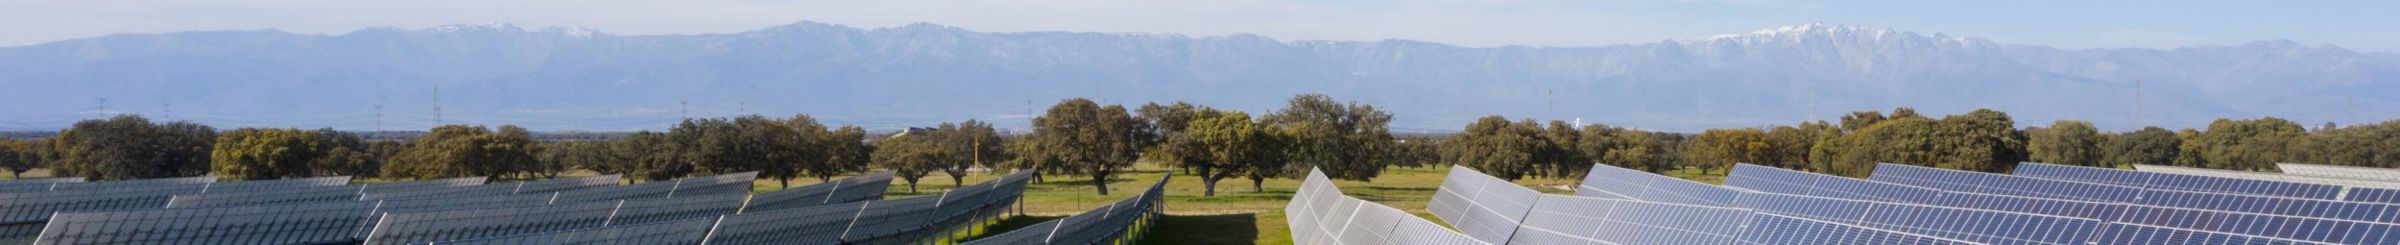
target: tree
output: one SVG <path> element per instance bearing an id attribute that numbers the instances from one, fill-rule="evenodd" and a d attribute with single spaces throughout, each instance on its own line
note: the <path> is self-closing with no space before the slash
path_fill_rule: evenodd
<path id="1" fill-rule="evenodd" d="M 1189 124 L 1187 133 L 1167 141 L 1181 145 L 1186 149 L 1194 149 L 1197 154 L 1183 157 L 1197 160 L 1190 166 L 1198 171 L 1204 184 L 1204 196 L 1212 196 L 1219 181 L 1237 176 L 1248 177 L 1252 180 L 1254 192 L 1263 192 L 1263 180 L 1282 170 L 1282 164 L 1285 159 L 1283 146 L 1289 142 L 1279 129 L 1253 121 L 1247 113 L 1235 111 L 1203 113 Z"/>
<path id="2" fill-rule="evenodd" d="M 1942 142 L 1943 158 L 1938 164 L 1954 164 L 1953 169 L 1958 169 L 1991 172 L 2006 172 L 2014 169 L 2015 164 L 2026 161 L 2025 138 L 2022 132 L 2017 131 L 2010 116 L 2002 112 L 1986 109 L 1979 109 L 1966 114 L 1946 116 L 1940 120 L 1939 134 L 1935 136 Z"/>
<path id="3" fill-rule="evenodd" d="M 2313 163 L 2335 165 L 2392 168 L 2400 163 L 2400 147 L 2400 119 L 2375 124 L 2353 125 L 2348 127 L 2323 129 L 2309 134 L 2294 150 L 2298 152 L 2291 160 Z"/>
<path id="4" fill-rule="evenodd" d="M 26 172 L 40 165 L 41 160 L 36 149 L 37 145 L 33 142 L 24 142 L 6 139 L 0 139 L 0 167 L 5 167 L 12 175 L 12 179 L 22 179 L 22 173 Z"/>
<path id="5" fill-rule="evenodd" d="M 875 148 L 872 158 L 872 165 L 892 171 L 896 177 L 907 182 L 911 193 L 916 193 L 919 180 L 931 172 L 943 168 L 940 158 L 945 158 L 947 153 L 939 149 L 941 138 L 937 135 L 901 133 L 873 142 Z"/>
<path id="6" fill-rule="evenodd" d="M 803 165 L 805 172 L 820 179 L 820 181 L 830 181 L 831 177 L 843 174 L 863 171 L 869 166 L 876 148 L 866 142 L 866 133 L 863 128 L 856 126 L 843 126 L 827 135 L 824 139 L 822 149 L 826 150 L 826 157 L 825 164 Z"/>
<path id="7" fill-rule="evenodd" d="M 1744 129 L 1710 129 L 1692 138 L 1682 150 L 1685 160 L 1700 167 L 1703 172 L 1708 172 L 1712 169 L 1730 168 L 1734 163 L 1755 163 L 1765 159 L 1769 155 L 1770 147 L 1766 132 L 1758 129 L 1746 128 Z"/>
<path id="8" fill-rule="evenodd" d="M 1405 168 L 1414 168 L 1438 166 L 1443 162 L 1441 155 L 1444 138 L 1437 136 L 1407 136 L 1398 138 L 1399 142 L 1395 149 L 1393 165 Z"/>
<path id="9" fill-rule="evenodd" d="M 613 144 L 617 159 L 629 162 L 624 172 L 629 181 L 650 180 L 665 180 L 687 175 L 695 171 L 693 165 L 680 159 L 687 147 L 682 144 L 677 143 L 672 137 L 664 133 L 643 131 L 628 135 Z"/>
<path id="10" fill-rule="evenodd" d="M 1088 176 L 1101 195 L 1107 195 L 1106 181 L 1120 170 L 1131 165 L 1154 137 L 1149 124 L 1133 117 L 1123 106 L 1113 105 L 1102 107 L 1086 99 L 1077 98 L 1063 101 L 1049 109 L 1046 114 L 1033 120 L 1035 131 L 1027 140 L 1040 150 L 1032 153 L 1044 154 L 1041 158 L 1055 162 L 1057 167 L 1044 170 Z"/>
<path id="11" fill-rule="evenodd" d="M 1145 104 L 1136 111 L 1137 118 L 1153 126 L 1151 134 L 1157 136 L 1158 142 L 1147 149 L 1143 156 L 1147 159 L 1183 169 L 1188 173 L 1211 163 L 1204 157 L 1207 153 L 1191 142 L 1188 133 L 1188 125 L 1197 118 L 1211 115 L 1201 115 L 1206 114 L 1223 113 L 1211 108 L 1201 107 L 1179 101 L 1166 105 L 1151 103 Z"/>
<path id="12" fill-rule="evenodd" d="M 1395 142 L 1387 127 L 1393 116 L 1372 106 L 1354 102 L 1342 103 L 1322 94 L 1301 94 L 1287 101 L 1287 107 L 1264 116 L 1261 121 L 1282 129 L 1292 138 L 1286 176 L 1303 174 L 1310 169 L 1321 169 L 1329 178 L 1366 181 L 1376 177 L 1389 161 Z"/>
<path id="13" fill-rule="evenodd" d="M 2289 146 L 2306 133 L 2297 123 L 2278 118 L 2266 117 L 2252 120 L 2237 120 L 2219 119 L 2211 123 L 2207 129 L 2182 142 L 2181 152 L 2185 155 L 2197 155 L 2196 159 L 2189 156 L 2177 164 L 2186 166 L 2195 166 L 2207 168 L 2251 171 L 2272 169 L 2274 163 L 2293 160 L 2286 152 Z"/>
<path id="14" fill-rule="evenodd" d="M 2174 132 L 2158 127 L 2146 127 L 2140 130 L 2124 133 L 2108 138 L 2105 144 L 2103 166 L 2114 166 L 2136 164 L 2173 164 L 2178 157 L 2178 147 L 2182 144 Z"/>
<path id="15" fill-rule="evenodd" d="M 955 186 L 963 186 L 963 179 L 972 168 L 993 166 L 986 163 L 999 161 L 1004 153 L 1004 143 L 990 123 L 973 120 L 968 120 L 958 124 L 942 124 L 935 132 L 939 150 L 944 152 L 938 162 L 943 172 L 952 178 Z"/>
<path id="16" fill-rule="evenodd" d="M 2026 134 L 2029 139 L 2027 147 L 2029 161 L 2058 164 L 2107 167 L 2102 161 L 2101 134 L 2088 122 L 2069 120 L 2058 120 L 2048 128 L 2037 127 L 2026 130 Z"/>
<path id="17" fill-rule="evenodd" d="M 250 180 L 278 179 L 313 176 L 312 164 L 326 153 L 319 141 L 317 133 L 296 129 L 274 129 L 242 128 L 224 134 L 217 138 L 212 155 L 214 173 Z"/>
<path id="18" fill-rule="evenodd" d="M 104 120 L 83 120 L 56 136 L 52 150 L 56 156 L 54 175 L 84 177 L 96 181 L 206 175 L 210 167 L 210 156 L 216 134 L 215 130 L 207 126 L 181 121 L 157 125 L 139 116 L 121 115 Z"/>
<path id="19" fill-rule="evenodd" d="M 781 133 L 769 133 L 761 137 L 772 137 L 767 140 L 778 148 L 772 151 L 779 155 L 773 158 L 778 161 L 764 163 L 769 166 L 761 170 L 760 176 L 779 180 L 779 185 L 788 189 L 790 179 L 806 174 L 812 169 L 819 169 L 831 164 L 830 154 L 832 147 L 827 138 L 831 135 L 827 128 L 806 114 L 799 114 L 778 122 Z M 848 171 L 837 171 L 834 176 Z"/>
<path id="20" fill-rule="evenodd" d="M 513 126 L 501 126 L 497 132 L 481 126 L 449 125 L 434 128 L 431 132 L 418 138 L 383 167 L 382 174 L 387 177 L 424 179 L 475 176 L 487 176 L 503 178 L 518 174 L 530 179 L 536 162 L 530 151 L 533 143 L 529 132 L 522 128 Z"/>
<path id="21" fill-rule="evenodd" d="M 1577 179 L 1589 170 L 1593 160 L 1583 153 L 1575 151 L 1575 147 L 1583 140 L 1579 130 L 1565 121 L 1551 120 L 1540 136 L 1544 141 L 1538 148 L 1537 160 L 1543 167 L 1540 172 L 1540 176 L 1568 179 Z"/>
<path id="22" fill-rule="evenodd" d="M 1551 164 L 1541 159 L 1555 145 L 1543 138 L 1545 131 L 1535 121 L 1527 120 L 1520 123 L 1512 123 L 1507 118 L 1495 115 L 1481 118 L 1453 136 L 1444 158 L 1449 162 L 1468 167 L 1501 179 L 1514 180 L 1536 174 L 1539 168 Z"/>
<path id="23" fill-rule="evenodd" d="M 1580 131 L 1582 140 L 1573 146 L 1579 153 L 1586 154 L 1586 158 L 1604 164 L 1630 169 L 1649 171 L 1657 171 L 1653 164 L 1662 165 L 1666 162 L 1660 158 L 1665 154 L 1664 149 L 1658 146 L 1658 141 L 1651 137 L 1651 133 L 1598 124 L 1584 126 Z"/>
<path id="24" fill-rule="evenodd" d="M 320 156 L 309 163 L 310 168 L 319 176 L 352 176 L 371 177 L 375 175 L 387 155 L 380 155 L 370 151 L 371 144 L 355 133 L 333 130 L 328 127 L 311 132 L 317 136 L 315 140 L 323 152 Z"/>

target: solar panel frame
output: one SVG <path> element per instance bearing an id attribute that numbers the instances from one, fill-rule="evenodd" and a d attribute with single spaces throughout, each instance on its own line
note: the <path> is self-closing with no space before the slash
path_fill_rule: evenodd
<path id="1" fill-rule="evenodd" d="M 215 176 L 197 176 L 195 177 L 180 177 L 127 180 L 80 182 L 66 182 L 58 183 L 48 191 L 58 192 L 60 191 L 79 192 L 114 191 L 136 189 L 147 189 L 171 186 L 191 185 L 198 186 L 216 182 L 219 178 Z"/>
<path id="2" fill-rule="evenodd" d="M 256 180 L 208 183 L 202 193 L 236 193 L 260 191 L 270 191 L 294 188 L 343 186 L 348 184 L 352 178 L 351 176 L 331 176 L 327 177 L 316 177 L 268 180 Z"/>
<path id="3" fill-rule="evenodd" d="M 2388 182 L 2400 182 L 2400 169 L 2330 165 L 2288 163 L 2277 163 L 2278 169 L 2287 175 L 2306 176 L 2329 178 L 2379 181 Z"/>
<path id="4" fill-rule="evenodd" d="M 559 178 L 503 183 L 493 183 L 495 184 L 513 186 L 509 193 L 538 193 L 559 192 L 587 188 L 607 186 L 617 186 L 623 179 L 622 173 L 605 175 L 564 178 Z"/>
<path id="5" fill-rule="evenodd" d="M 490 178 L 481 176 L 475 177 L 467 177 L 423 180 L 404 182 L 370 183 L 360 185 L 362 194 L 394 192 L 404 192 L 428 189 L 435 189 L 453 187 L 476 186 L 483 185 Z"/>
<path id="6" fill-rule="evenodd" d="M 719 220 L 720 216 L 638 224 L 616 225 L 594 228 L 531 234 L 467 239 L 426 243 L 434 245 L 458 245 L 549 244 L 602 244 L 625 245 L 683 245 L 700 243 Z"/>
<path id="7" fill-rule="evenodd" d="M 603 225 L 621 203 L 617 202 L 588 202 L 581 203 L 523 207 L 496 208 L 414 213 L 393 213 L 383 215 L 363 243 L 369 245 L 413 243 L 546 232 L 598 227 Z"/>
<path id="8" fill-rule="evenodd" d="M 166 184 L 137 187 L 107 188 L 73 191 L 30 192 L 20 193 L 0 193 L 0 223 L 42 222 L 49 219 L 51 214 L 61 212 L 94 211 L 138 209 L 155 209 L 164 207 L 173 195 L 199 193 L 204 186 L 200 184 Z"/>
<path id="9" fill-rule="evenodd" d="M 727 215 L 738 211 L 745 196 L 741 194 L 714 194 L 652 199 L 629 199 L 624 201 L 603 225 L 651 223 Z"/>
<path id="10" fill-rule="evenodd" d="M 765 211 L 872 200 L 880 200 L 884 191 L 892 179 L 890 171 L 880 171 L 864 175 L 846 178 L 829 182 L 790 188 L 755 194 L 750 199 L 741 212 Z M 847 191 L 843 188 L 855 189 L 871 188 L 874 192 Z"/>
<path id="11" fill-rule="evenodd" d="M 357 201 L 361 187 L 357 186 L 294 186 L 281 189 L 234 192 L 204 193 L 180 195 L 173 195 L 164 208 L 187 208 L 285 204 L 315 202 Z"/>

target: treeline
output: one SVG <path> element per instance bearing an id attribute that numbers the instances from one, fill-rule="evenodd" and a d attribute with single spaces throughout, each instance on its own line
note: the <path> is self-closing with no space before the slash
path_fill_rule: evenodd
<path id="1" fill-rule="evenodd" d="M 1710 129 L 1696 134 L 1645 132 L 1602 125 L 1577 127 L 1555 120 L 1545 125 L 1531 120 L 1513 121 L 1498 116 L 1484 117 L 1443 142 L 1439 155 L 1443 161 L 1469 166 L 1503 178 L 1543 177 L 1578 178 L 1593 162 L 1656 172 L 1676 168 L 1695 168 L 1705 172 L 1725 169 L 1738 162 L 1856 177 L 1868 175 L 1875 163 L 1897 163 L 1976 171 L 2007 172 L 2023 161 L 2105 167 L 2150 164 L 2253 171 L 2274 171 L 2274 163 L 2304 163 L 2392 168 L 2400 164 L 2400 121 L 2342 127 L 2330 125 L 2311 131 L 2292 121 L 2270 117 L 2255 119 L 2219 119 L 2203 129 L 2168 130 L 2156 126 L 2128 132 L 2100 132 L 2090 122 L 2063 120 L 2046 125 L 2019 129 L 2008 114 L 1988 109 L 1937 118 L 1922 115 L 1907 107 L 1888 112 L 1864 111 L 1847 114 L 1835 122 L 1815 122 L 1755 128 Z"/>
<path id="2" fill-rule="evenodd" d="M 685 120 L 663 132 L 538 134 L 516 126 L 445 125 L 417 134 L 380 133 L 369 135 L 325 129 L 243 128 L 226 131 L 188 122 L 153 122 L 135 115 L 83 121 L 46 139 L 0 141 L 0 163 L 15 174 L 46 166 L 56 175 L 108 180 L 213 175 L 241 179 L 270 179 L 341 175 L 402 179 L 490 176 L 505 179 L 549 178 L 575 170 L 627 175 L 629 180 L 662 180 L 687 176 L 755 171 L 788 187 L 790 178 L 812 177 L 822 180 L 872 169 L 892 171 L 914 191 L 921 179 L 940 173 L 959 185 L 970 172 L 1028 170 L 1049 174 L 1084 177 L 1104 196 L 1108 180 L 1138 162 L 1153 162 L 1185 169 L 1203 177 L 1212 194 L 1219 179 L 1247 178 L 1255 186 L 1266 179 L 1293 177 L 1312 167 L 1325 169 L 1336 178 L 1359 180 L 1373 179 L 1391 161 L 1417 167 L 1434 162 L 1423 158 L 1409 159 L 1408 149 L 1430 149 L 1430 140 L 1398 141 L 1385 129 L 1392 116 L 1369 105 L 1340 102 L 1324 95 L 1310 94 L 1293 97 L 1288 108 L 1259 115 L 1183 103 L 1147 104 L 1135 109 L 1078 99 L 1063 100 L 1032 120 L 1033 133 L 1003 136 L 988 122 L 969 120 L 875 136 L 856 126 L 827 127 L 805 114 L 782 118 L 751 116 Z"/>

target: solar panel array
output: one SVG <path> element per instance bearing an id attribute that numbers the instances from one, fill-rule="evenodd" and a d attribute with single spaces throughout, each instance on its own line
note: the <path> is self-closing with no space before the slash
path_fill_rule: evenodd
<path id="1" fill-rule="evenodd" d="M 2054 179 L 2099 183 L 2154 189 L 2241 194 L 2336 200 L 2343 192 L 2343 186 L 2320 184 L 2288 182 L 2238 178 L 2179 174 L 2170 174 L 2089 167 L 2034 163 L 2021 163 L 2016 169 L 2014 176 Z"/>
<path id="2" fill-rule="evenodd" d="M 1622 184 L 1627 183 L 1656 183 L 1660 176 L 1604 165 L 1594 167 L 1593 174 L 1639 181 L 1617 181 L 1618 187 L 1595 185 L 1585 188 L 1600 195 L 1582 196 L 1532 195 L 1524 197 L 1507 197 L 1535 191 L 1467 169 L 1455 167 L 1428 208 L 1439 217 L 1447 212 L 1436 207 L 1454 206 L 1439 193 L 1499 192 L 1512 194 L 1475 196 L 1469 204 L 1479 206 L 1481 210 L 1525 210 L 1514 214 L 1524 219 L 1520 225 L 1501 222 L 1476 222 L 1472 216 L 1451 225 L 1471 235 L 1480 230 L 1515 231 L 1501 236 L 1473 236 L 1486 243 L 1531 244 L 1715 244 L 1738 243 L 1823 243 L 1803 241 L 1872 241 L 1878 239 L 1924 242 L 1973 243 L 1912 232 L 1934 232 L 1980 238 L 1993 238 L 1996 231 L 2014 229 L 1977 229 L 1986 227 L 1955 224 L 1925 217 L 1956 218 L 1980 213 L 1943 209 L 1928 210 L 1913 206 L 1839 199 L 1804 197 L 1726 189 L 1704 185 L 1672 185 L 1679 189 L 1707 188 L 1712 193 L 1727 193 L 1735 196 L 1715 200 L 1726 200 L 1730 206 L 1663 202 L 1651 200 L 1681 201 L 1706 200 L 1684 195 L 1660 195 L 1661 190 L 1647 188 L 1658 184 Z M 1791 234 L 1781 230 L 1752 230 L 1744 228 L 1748 223 L 1773 221 L 1786 225 L 1843 231 L 1839 233 Z M 1810 215 L 1829 220 L 1819 220 L 1778 216 L 1784 213 Z M 1877 213 L 1868 211 L 1876 208 L 1905 211 Z M 2005 218 L 2010 216 L 1974 216 L 1978 218 Z M 1489 201 L 1519 199 L 1527 201 Z"/>
<path id="3" fill-rule="evenodd" d="M 1165 185 L 1172 174 L 1162 178 L 1138 195 L 1068 217 L 1039 223 L 1008 232 L 961 244 L 999 244 L 1003 245 L 1026 244 L 1129 244 L 1139 238 L 1161 212 L 1160 204 L 1163 199 Z"/>
<path id="4" fill-rule="evenodd" d="M 743 212 L 755 212 L 873 200 L 880 200 L 884 191 L 889 185 L 892 179 L 892 172 L 880 171 L 872 173 L 822 184 L 797 187 L 756 194 L 751 197 Z"/>
<path id="5" fill-rule="evenodd" d="M 2342 187 L 2342 193 L 2331 199 L 2335 200 L 2400 204 L 2400 182 L 2383 181 L 2334 177 L 2327 177 L 2221 170 L 2153 165 L 2134 165 L 2142 172 L 2148 172 L 2166 175 L 2185 175 L 2248 179 L 2262 181 L 2331 185 Z"/>
<path id="6" fill-rule="evenodd" d="M 648 185 L 615 186 L 618 176 L 599 176 L 483 185 L 481 177 L 363 185 L 342 185 L 344 177 L 214 183 L 212 178 L 183 178 L 78 184 L 73 192 L 44 190 L 36 192 L 0 193 L 0 218 L 17 217 L 14 223 L 0 223 L 0 242 L 55 244 L 279 244 L 318 243 L 412 244 L 509 236 L 519 240 L 494 239 L 498 242 L 548 241 L 555 244 L 604 243 L 627 244 L 690 244 L 702 242 L 717 220 L 746 208 L 755 172 L 653 182 Z M 956 231 L 955 225 L 995 220 L 1002 209 L 1019 197 L 1029 176 L 1021 174 L 1002 178 L 1012 183 L 984 183 L 921 199 L 922 205 L 883 204 L 871 220 L 856 221 L 868 229 Z M 814 201 L 878 199 L 891 178 L 885 174 L 820 184 L 827 187 L 849 183 L 851 188 L 821 188 Z M 872 234 L 862 230 L 854 236 L 925 236 L 927 232 Z M 633 193 L 628 199 L 600 200 L 594 196 L 613 196 L 597 190 Z M 567 194 L 585 195 L 572 201 L 561 197 Z M 934 217 L 949 214 L 973 217 Z M 62 219 L 49 220 L 52 212 Z M 52 184 L 51 189 L 68 187 Z"/>
<path id="7" fill-rule="evenodd" d="M 996 218 L 1010 203 L 1020 198 L 1025 184 L 1031 177 L 1031 172 L 1022 172 L 936 195 L 887 200 L 793 208 L 726 215 L 701 243 L 706 244 L 889 244 L 947 240 L 960 220 L 986 220 Z M 952 213 L 941 210 L 962 207 L 970 208 L 970 212 Z"/>
<path id="8" fill-rule="evenodd" d="M 20 179 L 0 181 L 0 193 L 15 192 L 29 192 L 48 191 L 60 183 L 68 183 L 85 182 L 86 180 L 81 177 L 65 177 L 61 178 Z"/>
<path id="9" fill-rule="evenodd" d="M 350 241 L 349 233 L 375 205 L 370 202 L 336 202 L 328 203 L 280 205 L 100 212 L 61 213 L 51 219 L 34 244 L 282 244 L 337 243 Z"/>
<path id="10" fill-rule="evenodd" d="M 1492 244 L 1477 240 L 1465 234 L 1447 229 L 1431 221 L 1416 217 L 1404 211 L 1344 195 L 1320 170 L 1312 169 L 1287 205 L 1285 212 L 1294 243 L 1304 245 L 1347 244 L 1351 245 L 1384 244 L 1408 245 L 1417 244 Z M 1001 242 L 997 244 L 1030 244 Z"/>
<path id="11" fill-rule="evenodd" d="M 2149 189 L 2108 184 L 2002 175 L 1883 163 L 1870 178 L 1871 182 L 1915 183 L 1944 191 L 1930 199 L 1896 199 L 1892 200 L 1934 206 L 2051 215 L 2097 220 L 2103 223 L 2093 241 L 2150 241 L 2232 237 L 2261 241 L 2337 243 L 2391 243 L 2380 234 L 2396 228 L 2385 222 L 2271 214 L 2258 212 L 2278 212 L 2366 219 L 2364 213 L 2381 212 L 2380 204 L 2342 203 L 2333 201 L 2160 189 Z M 1922 192 L 1909 186 L 1865 185 L 1764 186 L 1795 183 L 1855 182 L 1859 180 L 1762 168 L 1737 168 L 1727 185 L 1741 185 L 1743 189 L 1764 190 L 1795 194 L 1797 189 L 1815 193 L 1834 191 L 1858 193 L 1891 192 Z M 1733 181 L 1742 178 L 1774 179 L 1778 181 Z M 2117 197 L 2105 197 L 2087 193 L 2123 193 Z M 2028 196 L 2045 195 L 2078 199 L 2067 200 Z M 2144 231 L 2140 232 L 2109 232 L 2114 230 Z"/>

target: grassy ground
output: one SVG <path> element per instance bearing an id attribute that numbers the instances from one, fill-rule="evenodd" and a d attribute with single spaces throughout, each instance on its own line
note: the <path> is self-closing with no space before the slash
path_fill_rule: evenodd
<path id="1" fill-rule="evenodd" d="M 1251 183 L 1244 179 L 1228 179 L 1220 182 L 1215 196 L 1202 196 L 1204 183 L 1196 176 L 1178 174 L 1167 185 L 1165 208 L 1168 212 L 1140 244 L 1292 244 L 1282 209 L 1298 187 L 1300 181 L 1291 179 L 1266 180 L 1262 192 L 1254 192 Z M 1029 184 L 1025 194 L 1025 216 L 1011 217 L 992 226 L 990 230 L 1003 232 L 1089 210 L 1133 195 L 1170 171 L 1162 167 L 1140 166 L 1109 181 L 1110 196 L 1099 196 L 1086 177 L 1053 175 L 1045 177 L 1046 182 Z M 1423 208 L 1442 181 L 1449 168 L 1389 168 L 1371 182 L 1335 181 L 1345 194 L 1397 208 L 1440 223 Z M 896 179 L 887 192 L 887 198 L 938 194 L 956 186 L 947 175 L 937 173 L 919 180 L 913 193 L 905 181 Z M 1572 193 L 1573 186 L 1580 180 L 1535 178 L 1516 181 L 1520 185 L 1553 194 Z M 1702 173 L 1696 170 L 1671 171 L 1668 175 L 1713 184 L 1722 183 L 1722 172 Z M 783 184 L 777 180 L 761 179 L 755 183 L 753 191 L 763 192 L 781 189 Z M 972 173 L 962 180 L 968 184 L 991 180 L 997 176 L 985 173 Z M 791 187 L 819 183 L 816 178 L 791 179 Z M 48 171 L 38 169 L 24 174 L 26 178 L 49 177 Z M 567 176 L 590 176 L 591 172 L 574 172 Z M 360 179 L 359 182 L 379 182 L 388 180 Z"/>

